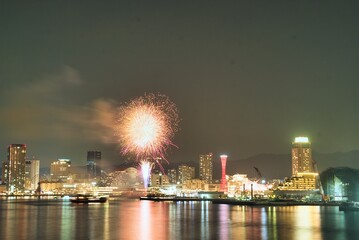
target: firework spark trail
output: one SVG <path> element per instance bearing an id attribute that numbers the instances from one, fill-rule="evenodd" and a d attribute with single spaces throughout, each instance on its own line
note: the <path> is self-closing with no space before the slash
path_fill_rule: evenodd
<path id="1" fill-rule="evenodd" d="M 145 160 L 143 161 L 141 161 L 140 165 L 143 178 L 144 182 L 144 186 L 146 190 L 147 189 L 149 185 L 149 180 L 151 172 L 153 165 L 153 163 Z"/>
<path id="2" fill-rule="evenodd" d="M 167 96 L 159 94 L 145 94 L 144 96 L 135 99 L 121 107 L 119 112 L 117 125 L 115 129 L 118 140 L 122 148 L 122 154 L 134 154 L 137 160 L 146 160 L 151 159 L 154 161 L 159 158 L 165 159 L 165 152 L 170 145 L 174 146 L 171 140 L 178 129 L 178 124 L 179 120 L 176 106 Z"/>

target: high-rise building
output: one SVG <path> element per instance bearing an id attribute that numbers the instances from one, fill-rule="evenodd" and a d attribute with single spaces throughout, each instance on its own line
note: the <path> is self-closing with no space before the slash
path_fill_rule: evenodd
<path id="1" fill-rule="evenodd" d="M 31 160 L 26 160 L 25 169 L 25 189 L 30 190 L 36 190 L 38 186 L 40 170 L 40 161 L 38 160 L 33 159 Z"/>
<path id="2" fill-rule="evenodd" d="M 182 164 L 178 166 L 178 181 L 182 184 L 187 180 L 189 180 L 195 178 L 195 167 L 190 166 L 183 164 Z"/>
<path id="3" fill-rule="evenodd" d="M 99 151 L 88 151 L 87 154 L 87 169 L 88 177 L 91 178 L 98 176 L 100 173 L 99 164 L 100 166 L 101 156 L 101 152 Z"/>
<path id="4" fill-rule="evenodd" d="M 213 164 L 212 160 L 213 154 L 211 153 L 208 154 L 200 155 L 199 160 L 199 174 L 200 180 L 204 180 L 207 183 L 212 183 L 213 177 Z"/>
<path id="5" fill-rule="evenodd" d="M 7 184 L 8 176 L 8 161 L 6 160 L 2 162 L 2 184 Z"/>
<path id="6" fill-rule="evenodd" d="M 151 186 L 153 187 L 157 187 L 168 184 L 169 183 L 168 178 L 168 176 L 161 174 L 163 173 L 159 171 L 155 171 L 151 173 L 151 178 L 150 176 L 151 182 Z"/>
<path id="7" fill-rule="evenodd" d="M 293 143 L 292 144 L 292 176 L 298 176 L 298 174 L 305 173 L 313 173 L 315 172 L 314 167 L 314 163 L 312 158 L 312 154 L 311 143 L 310 143 L 308 138 L 306 137 L 296 137 Z"/>
<path id="8" fill-rule="evenodd" d="M 25 167 L 26 149 L 26 145 L 24 144 L 11 144 L 8 148 L 7 163 L 6 176 L 7 190 L 11 192 L 21 192 L 25 190 Z"/>
<path id="9" fill-rule="evenodd" d="M 169 169 L 167 172 L 168 180 L 169 178 L 169 183 L 173 183 L 173 184 L 177 183 L 177 170 L 175 169 Z"/>
<path id="10" fill-rule="evenodd" d="M 277 189 L 281 190 L 275 194 L 278 195 L 282 194 L 286 195 L 290 194 L 293 196 L 297 195 L 302 197 L 302 195 L 315 194 L 312 196 L 319 195 L 316 193 L 322 192 L 321 182 L 315 164 L 314 160 L 312 158 L 312 153 L 311 144 L 307 137 L 296 137 L 292 145 L 292 177 L 287 179 L 282 183 L 278 185 Z"/>
<path id="11" fill-rule="evenodd" d="M 55 181 L 58 180 L 66 180 L 69 178 L 70 174 L 71 163 L 70 159 L 58 159 L 58 160 L 51 163 L 50 170 L 51 179 Z"/>
<path id="12" fill-rule="evenodd" d="M 220 155 L 222 171 L 221 184 L 221 189 L 222 191 L 226 191 L 227 189 L 226 173 L 226 169 L 227 155 Z"/>
<path id="13" fill-rule="evenodd" d="M 29 160 L 25 160 L 25 189 L 28 190 L 30 189 L 31 181 L 30 170 L 31 172 L 31 161 Z"/>

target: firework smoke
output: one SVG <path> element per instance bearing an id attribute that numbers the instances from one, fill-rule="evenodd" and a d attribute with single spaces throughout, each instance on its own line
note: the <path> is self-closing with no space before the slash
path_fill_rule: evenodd
<path id="1" fill-rule="evenodd" d="M 153 163 L 145 160 L 143 161 L 141 161 L 140 165 L 143 178 L 144 182 L 144 186 L 146 190 L 147 189 L 149 185 L 149 180 L 151 172 L 153 165 Z"/>
<path id="2" fill-rule="evenodd" d="M 179 120 L 176 106 L 167 96 L 158 94 L 145 94 L 144 96 L 135 99 L 121 107 L 119 113 L 116 128 L 116 135 L 121 146 L 123 154 L 134 154 L 137 160 L 150 159 L 154 160 L 160 157 L 160 158 L 164 159 L 165 152 L 170 145 L 174 146 L 171 140 L 178 128 L 178 124 Z"/>

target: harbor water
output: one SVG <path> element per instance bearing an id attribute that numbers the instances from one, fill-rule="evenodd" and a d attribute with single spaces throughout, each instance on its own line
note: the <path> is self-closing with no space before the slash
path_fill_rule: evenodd
<path id="1" fill-rule="evenodd" d="M 359 212 L 340 212 L 336 206 L 237 206 L 222 204 L 213 204 L 209 201 L 197 202 L 172 202 L 168 201 L 160 202 L 120 199 L 110 199 L 107 203 L 74 204 L 67 200 L 59 199 L 0 199 L 0 239 L 61 239 L 65 240 L 74 239 L 157 239 L 294 239 L 359 239 Z"/>

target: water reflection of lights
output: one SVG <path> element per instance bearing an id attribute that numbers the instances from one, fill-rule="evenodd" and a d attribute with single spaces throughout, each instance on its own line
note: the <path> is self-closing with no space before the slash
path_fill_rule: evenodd
<path id="1" fill-rule="evenodd" d="M 299 240 L 300 239 L 321 239 L 321 231 L 319 231 L 320 227 L 321 227 L 320 208 L 319 206 L 298 206 L 295 212 L 295 218 L 296 230 L 294 238 Z"/>
<path id="2" fill-rule="evenodd" d="M 230 224 L 231 220 L 229 216 L 230 207 L 231 206 L 222 204 L 220 205 L 219 206 L 219 212 L 220 226 L 219 235 L 220 239 L 229 239 L 229 237 L 230 231 L 229 233 L 230 228 Z"/>
<path id="3" fill-rule="evenodd" d="M 70 215 L 69 206 L 67 205 L 63 205 L 61 209 L 61 222 L 60 231 L 61 239 L 70 239 L 74 236 L 71 236 L 71 230 L 72 222 L 73 222 Z"/>
<path id="4" fill-rule="evenodd" d="M 151 228 L 150 224 L 151 218 L 151 212 L 150 214 L 151 208 L 151 202 L 146 201 L 142 201 L 140 205 L 140 232 L 139 230 L 140 238 L 138 239 L 147 239 L 150 235 L 151 237 Z"/>
<path id="5" fill-rule="evenodd" d="M 246 208 L 245 206 L 241 206 L 237 205 L 239 206 L 232 206 L 230 213 L 230 218 L 232 223 L 231 230 L 231 236 L 238 236 L 239 239 L 247 239 L 246 229 L 245 224 L 246 226 Z"/>
<path id="6" fill-rule="evenodd" d="M 208 211 L 208 202 L 206 201 L 202 201 L 201 204 L 201 235 L 203 239 L 207 239 L 211 236 L 208 236 L 209 232 L 208 229 L 209 225 L 208 220 L 209 222 Z"/>
<path id="7" fill-rule="evenodd" d="M 268 239 L 268 226 L 267 217 L 267 213 L 265 208 L 261 208 L 261 239 Z"/>
<path id="8" fill-rule="evenodd" d="M 271 230 L 272 230 L 269 234 L 271 235 L 273 239 L 277 239 L 278 238 L 277 233 L 277 208 L 275 207 L 270 207 L 268 210 L 268 218 L 270 222 L 271 226 Z"/>
<path id="9" fill-rule="evenodd" d="M 103 240 L 111 239 L 110 238 L 110 224 L 109 220 L 110 222 L 109 213 L 109 204 L 105 204 L 104 207 L 104 224 L 103 229 L 104 229 L 103 233 L 104 231 L 104 236 Z"/>

